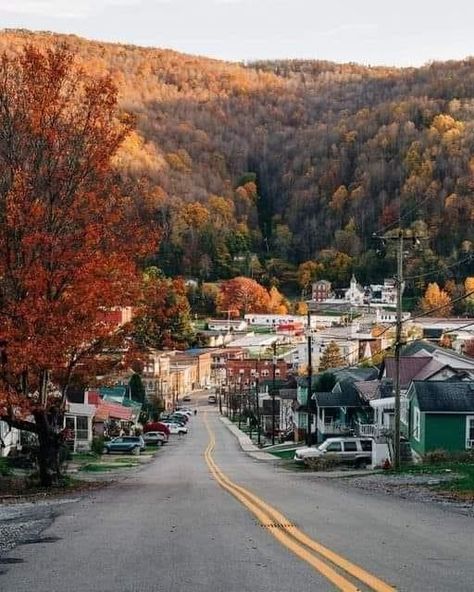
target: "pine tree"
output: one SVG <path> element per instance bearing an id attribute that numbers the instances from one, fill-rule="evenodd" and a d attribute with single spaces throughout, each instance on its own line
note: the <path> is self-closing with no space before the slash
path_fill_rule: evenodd
<path id="1" fill-rule="evenodd" d="M 319 371 L 321 372 L 326 370 L 330 368 L 338 368 L 344 365 L 344 360 L 339 347 L 333 340 L 327 346 L 320 360 Z"/>

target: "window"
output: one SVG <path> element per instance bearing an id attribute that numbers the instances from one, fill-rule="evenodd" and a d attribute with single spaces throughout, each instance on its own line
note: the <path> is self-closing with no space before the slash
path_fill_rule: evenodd
<path id="1" fill-rule="evenodd" d="M 361 447 L 364 452 L 372 451 L 372 440 L 361 440 Z"/>
<path id="2" fill-rule="evenodd" d="M 78 416 L 76 419 L 76 438 L 79 440 L 88 440 L 88 417 L 86 416 Z"/>
<path id="3" fill-rule="evenodd" d="M 470 448 L 474 448 L 474 416 L 467 416 L 466 419 L 466 448 L 472 449 Z"/>
<path id="4" fill-rule="evenodd" d="M 341 443 L 339 442 L 333 442 L 329 444 L 326 449 L 327 452 L 341 452 L 342 448 Z"/>
<path id="5" fill-rule="evenodd" d="M 413 436 L 415 440 L 420 441 L 420 421 L 421 417 L 420 415 L 420 411 L 418 407 L 414 407 L 413 410 Z"/>
<path id="6" fill-rule="evenodd" d="M 355 442 L 344 442 L 344 452 L 357 452 L 357 443 Z"/>

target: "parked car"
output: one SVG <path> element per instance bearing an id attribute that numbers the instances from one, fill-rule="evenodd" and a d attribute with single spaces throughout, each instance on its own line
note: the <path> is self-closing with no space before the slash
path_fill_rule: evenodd
<path id="1" fill-rule="evenodd" d="M 189 413 L 183 412 L 178 411 L 172 414 L 171 418 L 175 417 L 174 418 L 182 419 L 186 422 L 189 421 L 190 415 Z"/>
<path id="2" fill-rule="evenodd" d="M 165 421 L 170 421 L 180 423 L 184 425 L 189 421 L 189 418 L 187 416 L 177 415 L 172 415 Z"/>
<path id="3" fill-rule="evenodd" d="M 153 445 L 160 446 L 164 444 L 168 441 L 169 436 L 163 432 L 157 431 L 151 431 L 144 434 L 143 438 L 146 445 Z"/>
<path id="4" fill-rule="evenodd" d="M 139 455 L 141 451 L 145 450 L 145 444 L 144 439 L 140 436 L 121 436 L 115 438 L 108 442 L 104 442 L 104 453 L 109 454 L 115 452 L 126 453 L 130 453 L 134 454 Z"/>
<path id="5" fill-rule="evenodd" d="M 182 400 L 186 402 L 192 401 L 191 400 L 191 396 L 189 395 L 185 395 Z"/>
<path id="6" fill-rule="evenodd" d="M 168 426 L 170 431 L 170 434 L 187 434 L 188 430 L 189 429 L 185 426 L 170 422 L 171 423 L 167 423 Z"/>
<path id="7" fill-rule="evenodd" d="M 209 395 L 207 399 L 208 404 L 216 404 L 217 400 L 215 395 Z"/>
<path id="8" fill-rule="evenodd" d="M 308 447 L 299 449 L 295 451 L 294 460 L 297 462 L 303 462 L 308 459 L 321 457 L 327 454 L 334 455 L 341 464 L 345 463 L 352 464 L 360 468 L 364 467 L 372 462 L 372 450 L 373 440 L 369 438 L 342 438 L 329 438 L 317 447 Z"/>

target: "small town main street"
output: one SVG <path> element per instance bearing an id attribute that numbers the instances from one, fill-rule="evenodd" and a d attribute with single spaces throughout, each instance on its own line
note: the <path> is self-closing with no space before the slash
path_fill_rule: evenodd
<path id="1" fill-rule="evenodd" d="M 442 592 L 472 592 L 474 577 L 472 519 L 428 505 L 362 492 L 307 473 L 290 471 L 274 464 L 255 461 L 242 452 L 233 436 L 222 423 L 215 407 L 201 406 L 186 438 L 174 440 L 155 460 L 121 482 L 88 494 L 79 500 L 59 505 L 55 521 L 41 534 L 45 541 L 17 547 L 6 556 L 0 577 L 0 589 L 12 592 L 93 592 L 284 592 L 292 590 L 325 592 L 335 590 L 373 590 L 340 570 L 336 570 L 350 583 L 345 587 L 337 587 L 263 527 L 245 505 L 220 486 L 218 479 L 226 478 L 250 491 L 283 514 L 289 521 L 316 541 L 379 578 L 399 591 Z M 206 460 L 211 452 L 213 461 L 225 477 L 211 472 Z M 215 448 L 210 452 L 210 439 L 215 439 Z"/>

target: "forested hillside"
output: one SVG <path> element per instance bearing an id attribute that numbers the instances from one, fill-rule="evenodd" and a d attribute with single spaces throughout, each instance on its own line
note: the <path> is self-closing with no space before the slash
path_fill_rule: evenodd
<path id="1" fill-rule="evenodd" d="M 393 269 L 393 252 L 378 257 L 371 233 L 388 231 L 396 225 L 401 210 L 403 224 L 421 238 L 422 247 L 407 258 L 407 275 L 440 270 L 413 286 L 420 290 L 427 281 L 458 279 L 474 273 L 473 264 L 465 259 L 474 242 L 474 58 L 460 62 L 434 63 L 418 69 L 368 68 L 352 64 L 341 65 L 315 61 L 261 62 L 244 66 L 162 50 L 85 41 L 77 37 L 4 30 L 0 35 L 0 50 L 17 51 L 26 43 L 40 44 L 67 43 L 88 72 L 110 73 L 119 88 L 121 108 L 136 115 L 136 131 L 127 141 L 115 163 L 125 188 L 145 218 L 157 219 L 163 230 L 162 243 L 155 263 L 169 275 L 184 274 L 205 280 L 247 275 L 286 286 L 295 285 L 297 265 L 314 258 L 319 264 L 315 273 L 343 285 L 354 270 L 362 282 L 379 279 Z"/>

